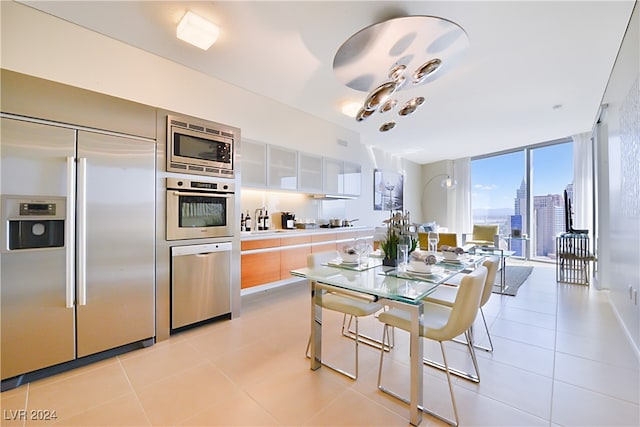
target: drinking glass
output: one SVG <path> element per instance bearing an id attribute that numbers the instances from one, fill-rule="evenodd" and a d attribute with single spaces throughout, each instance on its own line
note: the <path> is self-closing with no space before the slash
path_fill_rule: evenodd
<path id="1" fill-rule="evenodd" d="M 439 240 L 439 236 L 438 232 L 434 231 L 430 231 L 428 234 L 429 251 L 433 252 L 437 252 L 437 245 Z"/>
<path id="2" fill-rule="evenodd" d="M 366 241 L 367 240 L 360 239 L 356 239 L 355 238 L 353 247 L 356 252 L 358 253 L 359 257 L 359 261 L 360 263 L 364 263 L 364 262 L 368 256 L 370 249 L 370 247 Z"/>
<path id="3" fill-rule="evenodd" d="M 397 247 L 397 267 L 399 271 L 403 271 L 407 268 L 406 267 L 408 260 L 409 250 L 409 246 L 406 244 L 398 244 Z"/>

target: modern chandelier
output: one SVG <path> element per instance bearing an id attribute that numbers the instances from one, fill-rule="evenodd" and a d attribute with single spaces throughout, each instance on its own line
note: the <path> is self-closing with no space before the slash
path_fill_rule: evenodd
<path id="1" fill-rule="evenodd" d="M 463 28 L 451 21 L 439 17 L 418 15 L 390 19 L 367 27 L 354 34 L 341 45 L 334 57 L 333 66 L 334 72 L 338 79 L 349 88 L 368 93 L 355 118 L 359 122 L 376 122 L 380 132 L 386 132 L 396 127 L 396 121 L 411 115 L 427 101 L 424 91 L 418 89 L 446 74 L 454 65 L 457 59 L 469 47 L 469 39 Z"/>

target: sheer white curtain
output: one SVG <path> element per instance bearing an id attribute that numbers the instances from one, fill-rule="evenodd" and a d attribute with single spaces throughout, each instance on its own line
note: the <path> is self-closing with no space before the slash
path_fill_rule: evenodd
<path id="1" fill-rule="evenodd" d="M 450 231 L 458 233 L 459 236 L 464 233 L 470 233 L 472 229 L 471 198 L 471 160 L 468 156 L 467 158 L 458 159 L 453 161 L 451 166 L 452 170 L 450 176 L 457 181 L 456 188 L 448 194 L 447 201 L 447 224 Z"/>
<path id="2" fill-rule="evenodd" d="M 574 143 L 574 156 L 573 160 L 574 168 L 574 195 L 572 203 L 574 214 L 574 228 L 579 229 L 586 229 L 590 230 L 590 235 L 593 231 L 593 211 L 594 207 L 593 192 L 593 143 L 591 137 L 591 132 L 584 133 L 572 136 Z"/>

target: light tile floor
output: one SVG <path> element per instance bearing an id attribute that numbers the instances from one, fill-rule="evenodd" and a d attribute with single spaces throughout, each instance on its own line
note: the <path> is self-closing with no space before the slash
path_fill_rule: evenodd
<path id="1" fill-rule="evenodd" d="M 326 368 L 313 372 L 304 354 L 309 328 L 309 296 L 305 281 L 286 287 L 244 297 L 242 316 L 232 320 L 219 322 L 178 334 L 153 346 L 29 384 L 1 394 L 2 426 L 45 424 L 95 426 L 264 426 L 315 425 L 408 426 L 408 406 L 375 389 L 379 352 L 365 345 L 360 347 L 360 378 L 355 382 Z M 495 347 L 494 353 L 478 351 L 481 379 L 480 385 L 456 378 L 454 387 L 463 426 L 587 426 L 640 425 L 640 362 L 621 329 L 608 302 L 607 294 L 585 286 L 556 284 L 553 265 L 533 263 L 534 271 L 515 297 L 493 295 L 485 308 Z M 339 335 L 340 315 L 325 311 L 323 345 L 325 358 L 352 370 L 353 342 Z M 396 347 L 385 357 L 384 384 L 406 395 L 408 391 L 408 338 L 404 332 L 396 331 Z M 445 374 L 427 367 L 424 371 L 425 405 L 452 416 Z M 470 369 L 470 360 L 462 345 L 447 343 L 449 361 L 453 366 Z M 381 334 L 380 324 L 373 317 L 361 322 L 361 329 L 376 336 Z M 56 411 L 55 423 L 31 419 L 32 411 Z M 440 357 L 437 345 L 425 341 L 425 353 L 434 358 Z M 444 425 L 440 421 L 425 415 L 421 426 Z M 475 329 L 477 340 L 486 344 L 481 323 Z M 20 410 L 27 410 L 27 421 L 16 420 Z"/>

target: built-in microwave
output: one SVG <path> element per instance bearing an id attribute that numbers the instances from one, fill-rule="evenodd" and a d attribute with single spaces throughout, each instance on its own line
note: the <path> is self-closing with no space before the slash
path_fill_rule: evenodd
<path id="1" fill-rule="evenodd" d="M 201 180 L 197 181 L 183 178 L 167 178 L 166 201 L 166 241 L 175 240 L 220 237 L 230 237 L 234 235 L 234 211 L 235 203 L 234 184 L 230 182 L 208 181 Z"/>
<path id="2" fill-rule="evenodd" d="M 239 136 L 239 130 L 211 122 L 198 121 L 169 115 L 167 119 L 167 171 L 230 178 L 234 178 L 234 143 Z"/>

